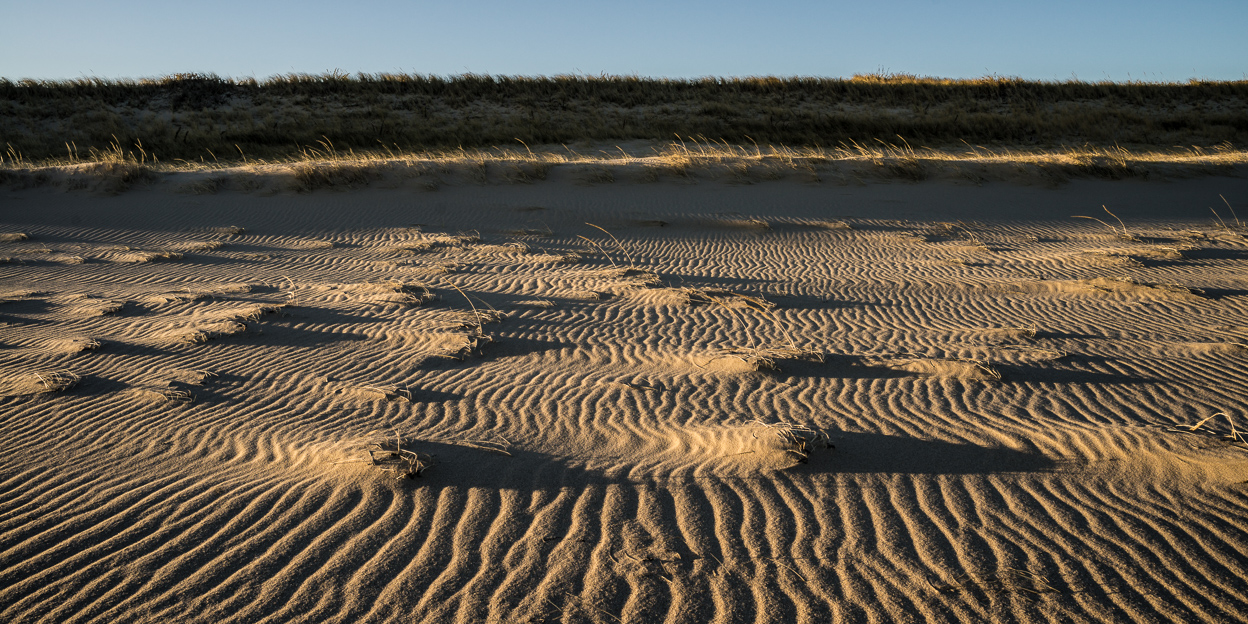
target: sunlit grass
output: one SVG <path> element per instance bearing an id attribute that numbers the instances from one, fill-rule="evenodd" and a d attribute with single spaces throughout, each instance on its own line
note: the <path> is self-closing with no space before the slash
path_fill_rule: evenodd
<path id="1" fill-rule="evenodd" d="M 1248 162 L 1248 152 L 1228 146 L 1138 150 L 1089 146 L 1049 149 L 993 148 L 964 144 L 959 148 L 914 147 L 902 140 L 843 144 L 832 148 L 734 144 L 697 137 L 685 137 L 665 143 L 627 149 L 617 146 L 581 152 L 565 146 L 554 148 L 503 148 L 402 151 L 394 149 L 341 151 L 327 140 L 284 157 L 219 160 L 154 160 L 148 152 L 119 146 L 84 156 L 30 160 L 12 151 L 0 156 L 0 181 L 21 186 L 57 185 L 112 194 L 161 179 L 164 174 L 191 174 L 181 190 L 199 195 L 228 189 L 246 191 L 265 189 L 307 192 L 327 188 L 356 188 L 384 181 L 435 190 L 444 184 L 536 183 L 558 174 L 582 184 L 712 180 L 743 184 L 789 179 L 810 183 L 856 183 L 880 178 L 915 182 L 937 178 L 975 183 L 999 180 L 1059 184 L 1072 179 L 1159 179 L 1211 175 L 1232 175 Z"/>

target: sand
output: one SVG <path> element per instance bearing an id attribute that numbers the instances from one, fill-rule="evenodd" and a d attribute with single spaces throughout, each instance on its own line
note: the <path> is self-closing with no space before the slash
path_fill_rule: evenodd
<path id="1" fill-rule="evenodd" d="M 342 192 L 186 194 L 175 180 L 113 196 L 45 188 L 0 191 L 0 364 L 0 619 L 9 622 L 1198 622 L 1248 620 L 1248 450 L 1231 436 L 1248 428 L 1248 231 L 1217 225 L 1209 206 L 1230 220 L 1219 193 L 1248 218 L 1248 181 L 1242 176 L 1154 182 L 1075 181 L 1059 187 L 938 182 L 866 184 L 620 182 L 590 186 L 556 175 L 536 185 L 463 184 L 427 191 L 376 187 Z M 1081 214 L 1119 225 L 1101 205 L 1123 218 L 1130 238 Z"/>

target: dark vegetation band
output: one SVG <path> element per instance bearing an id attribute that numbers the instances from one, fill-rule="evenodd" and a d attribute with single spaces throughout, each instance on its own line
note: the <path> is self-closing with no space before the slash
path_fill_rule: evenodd
<path id="1" fill-rule="evenodd" d="M 1080 145 L 1164 148 L 1183 146 L 1243 145 L 1248 139 L 1248 81 L 1130 82 L 1033 81 L 998 77 L 958 80 L 875 74 L 850 78 L 774 77 L 659 79 L 630 76 L 587 76 L 519 77 L 470 74 L 449 77 L 397 74 L 294 74 L 255 80 L 186 73 L 145 80 L 81 79 L 54 81 L 0 79 L 0 144 L 29 160 L 88 157 L 88 152 L 137 146 L 162 160 L 214 158 L 227 159 L 288 157 L 330 141 L 339 151 L 412 150 L 528 144 L 595 143 L 699 137 L 730 142 L 829 147 L 882 140 L 936 148 L 974 144 L 1042 149 Z"/>

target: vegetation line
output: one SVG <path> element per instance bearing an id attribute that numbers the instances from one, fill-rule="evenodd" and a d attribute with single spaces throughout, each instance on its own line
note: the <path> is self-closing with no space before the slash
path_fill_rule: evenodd
<path id="1" fill-rule="evenodd" d="M 364 152 L 408 154 L 461 148 L 484 150 L 503 145 L 523 145 L 525 156 L 538 157 L 538 146 L 574 145 L 563 152 L 571 158 L 587 144 L 609 150 L 626 141 L 675 142 L 686 157 L 703 157 L 705 149 L 754 144 L 867 150 L 883 137 L 904 152 L 967 145 L 1051 150 L 1072 146 L 1125 147 L 1134 151 L 1194 145 L 1204 149 L 1248 142 L 1248 81 L 1128 82 L 1031 81 L 1002 77 L 956 80 L 889 74 L 858 75 L 851 78 L 773 77 L 659 79 L 624 76 L 563 75 L 548 77 L 466 75 L 335 74 L 294 74 L 258 80 L 189 73 L 142 80 L 79 79 L 58 81 L 0 79 L 0 145 L 7 162 L 96 159 L 118 149 L 135 152 L 140 141 L 149 161 L 208 162 L 232 153 L 251 161 L 295 158 L 310 150 L 337 159 Z"/>

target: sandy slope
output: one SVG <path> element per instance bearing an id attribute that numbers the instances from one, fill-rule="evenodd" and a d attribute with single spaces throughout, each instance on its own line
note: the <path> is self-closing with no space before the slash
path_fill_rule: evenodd
<path id="1" fill-rule="evenodd" d="M 1248 238 L 1210 225 L 1219 192 L 1248 214 L 1248 186 L 1242 177 L 1165 183 L 1075 182 L 1057 190 L 1007 185 L 656 184 L 459 186 L 428 192 L 377 189 L 300 195 L 179 195 L 166 186 L 112 197 L 39 189 L 0 195 L 0 232 L 28 234 L 0 242 L 0 357 L 0 619 L 11 622 L 560 621 L 568 622 L 1241 621 L 1248 617 L 1247 450 L 1213 434 L 1231 431 L 1221 416 L 1196 435 L 1173 430 L 1221 411 L 1248 429 Z M 394 439 L 437 463 L 418 480 L 397 480 L 365 462 L 367 444 Z M 813 448 L 806 464 L 775 434 L 777 422 L 808 424 L 826 431 L 836 449 Z M 1140 240 L 1121 240 L 1093 220 L 1105 203 Z M 761 297 L 777 305 L 769 311 L 739 295 Z M 586 220 L 611 230 L 627 254 Z M 473 297 L 479 318 L 450 283 Z"/>

